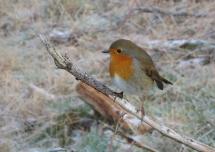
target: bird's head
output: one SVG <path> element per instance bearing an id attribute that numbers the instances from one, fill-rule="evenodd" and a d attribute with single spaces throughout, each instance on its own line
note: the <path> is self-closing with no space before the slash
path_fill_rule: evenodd
<path id="1" fill-rule="evenodd" d="M 110 45 L 110 46 L 108 50 L 104 50 L 103 53 L 110 53 L 111 57 L 117 56 L 120 57 L 132 57 L 133 55 L 136 51 L 138 47 L 135 45 L 137 44 L 135 44 L 129 40 L 124 39 L 120 39 L 115 41 Z"/>

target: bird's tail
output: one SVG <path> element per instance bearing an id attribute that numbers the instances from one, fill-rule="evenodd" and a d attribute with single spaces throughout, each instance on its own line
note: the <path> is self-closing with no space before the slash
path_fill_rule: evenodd
<path id="1" fill-rule="evenodd" d="M 163 90 L 163 82 L 167 84 L 171 84 L 172 86 L 173 83 L 164 78 L 160 76 L 160 79 L 159 80 L 155 80 L 156 83 L 159 89 Z"/>

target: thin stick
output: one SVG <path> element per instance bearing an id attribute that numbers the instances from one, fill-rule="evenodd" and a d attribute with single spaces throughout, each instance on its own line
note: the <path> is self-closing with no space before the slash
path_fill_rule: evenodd
<path id="1" fill-rule="evenodd" d="M 63 69 L 67 71 L 73 75 L 77 80 L 80 80 L 85 83 L 96 89 L 104 94 L 108 96 L 109 95 L 115 96 L 121 98 L 123 97 L 123 94 L 121 93 L 114 92 L 114 91 L 107 87 L 105 85 L 91 77 L 85 73 L 80 71 L 79 69 L 75 67 L 71 61 L 66 57 L 64 57 L 52 47 L 50 45 L 45 37 L 41 35 L 39 35 L 41 42 L 45 45 L 46 49 L 53 58 L 57 67 L 61 69 Z"/>

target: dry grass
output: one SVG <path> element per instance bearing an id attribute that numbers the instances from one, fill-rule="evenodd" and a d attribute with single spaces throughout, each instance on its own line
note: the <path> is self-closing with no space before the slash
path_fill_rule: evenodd
<path id="1" fill-rule="evenodd" d="M 0 151 L 32 151 L 36 149 L 40 151 L 46 151 L 60 146 L 69 150 L 76 149 L 77 142 L 83 147 L 88 144 L 93 147 L 94 143 L 100 140 L 99 134 L 91 131 L 85 140 L 84 137 L 88 132 L 79 125 L 72 129 L 70 125 L 66 124 L 56 128 L 57 121 L 56 118 L 67 111 L 73 111 L 75 115 L 71 116 L 79 119 L 84 118 L 95 117 L 89 107 L 84 104 L 77 96 L 74 89 L 77 82 L 73 77 L 64 71 L 55 69 L 54 65 L 50 57 L 46 53 L 37 36 L 38 33 L 44 33 L 48 35 L 54 28 L 59 28 L 69 29 L 72 33 L 76 40 L 76 46 L 72 40 L 65 44 L 58 44 L 56 47 L 64 53 L 67 53 L 82 70 L 86 71 L 94 76 L 110 85 L 107 70 L 107 57 L 99 52 L 108 47 L 110 43 L 118 38 L 127 38 L 134 41 L 141 46 L 145 46 L 145 41 L 156 40 L 181 39 L 202 39 L 210 42 L 214 42 L 215 36 L 215 22 L 214 18 L 215 12 L 215 2 L 208 0 L 197 3 L 194 1 L 184 1 L 180 2 L 152 0 L 154 1 L 140 1 L 136 0 L 128 1 L 70 0 L 47 1 L 27 0 L 2 0 L 0 3 L 0 80 L 0 85 L 1 89 L 0 94 Z M 214 57 L 214 50 L 210 51 L 202 51 L 200 47 L 194 50 L 180 49 L 172 51 L 162 48 L 160 52 L 153 51 L 149 52 L 153 57 L 161 72 L 174 82 L 174 87 L 166 87 L 165 91 L 155 91 L 150 98 L 150 102 L 145 103 L 147 113 L 157 118 L 178 131 L 201 141 L 215 147 L 214 133 L 215 125 L 215 86 L 215 64 L 213 59 L 209 65 L 201 66 L 197 65 L 184 68 L 177 67 L 177 62 L 189 55 L 195 56 L 208 55 Z M 169 11 L 184 10 L 190 13 L 205 13 L 209 16 L 202 18 L 186 17 L 178 17 L 162 16 L 158 14 L 146 13 L 128 13 L 137 6 L 146 7 L 155 6 Z M 185 152 L 190 150 L 155 133 L 147 135 L 144 140 L 152 140 L 154 146 L 163 151 L 180 151 Z M 117 145 L 115 151 L 122 149 L 126 145 L 116 141 Z M 123 24 L 117 24 L 128 14 L 124 20 Z M 130 149 L 134 151 L 139 151 L 131 145 Z M 108 139 L 104 138 L 101 142 L 105 143 Z M 89 143 L 89 138 L 96 138 Z M 65 134 L 62 138 L 62 130 Z M 65 124 L 61 120 L 60 124 Z"/>

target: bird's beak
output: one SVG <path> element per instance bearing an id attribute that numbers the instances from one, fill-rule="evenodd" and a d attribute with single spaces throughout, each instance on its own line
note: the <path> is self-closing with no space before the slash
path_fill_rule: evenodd
<path id="1" fill-rule="evenodd" d="M 109 53 L 111 51 L 107 50 L 103 50 L 102 53 Z"/>

